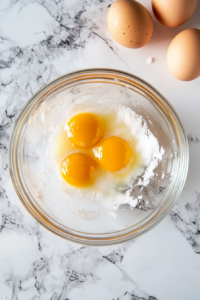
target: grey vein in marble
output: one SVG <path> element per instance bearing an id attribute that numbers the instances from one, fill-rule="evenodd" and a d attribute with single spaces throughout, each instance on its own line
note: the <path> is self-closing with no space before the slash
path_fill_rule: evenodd
<path id="1" fill-rule="evenodd" d="M 200 254 L 200 193 L 196 191 L 196 200 L 194 203 L 190 204 L 189 202 L 185 205 L 184 210 L 185 208 L 185 213 L 187 213 L 189 217 L 188 221 L 184 220 L 184 218 L 180 212 L 178 206 L 176 206 L 174 210 L 170 213 L 172 220 L 175 225 L 181 232 L 185 237 L 191 245 L 195 252 L 195 253 Z"/>

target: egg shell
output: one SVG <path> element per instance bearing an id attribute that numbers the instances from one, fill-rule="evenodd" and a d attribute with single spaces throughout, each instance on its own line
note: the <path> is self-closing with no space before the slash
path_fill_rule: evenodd
<path id="1" fill-rule="evenodd" d="M 158 20 L 159 22 L 168 27 L 176 27 L 184 23 L 191 17 L 195 10 L 198 2 L 198 0 L 152 0 L 152 8 L 155 16 Z"/>
<path id="2" fill-rule="evenodd" d="M 169 46 L 167 54 L 167 60 L 169 68 L 172 74 L 178 79 L 184 81 L 189 81 L 194 79 L 200 76 L 200 29 L 186 29 L 178 34 L 172 41 Z"/>
<path id="3" fill-rule="evenodd" d="M 108 15 L 107 21 L 109 30 L 113 38 L 120 44 L 128 48 L 138 48 L 142 47 L 148 43 L 152 35 L 153 31 L 153 22 L 150 14 L 144 6 L 138 2 L 133 0 L 116 0 L 111 6 L 109 10 Z"/>

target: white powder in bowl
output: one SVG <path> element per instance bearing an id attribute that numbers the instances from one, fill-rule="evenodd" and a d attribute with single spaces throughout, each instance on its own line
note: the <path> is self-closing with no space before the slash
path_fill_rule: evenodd
<path id="1" fill-rule="evenodd" d="M 162 158 L 164 153 L 164 148 L 160 147 L 157 139 L 149 129 L 145 120 L 131 109 L 121 105 L 109 105 L 107 106 L 100 104 L 93 105 L 91 102 L 86 105 L 75 104 L 66 117 L 54 131 L 49 139 L 46 157 L 46 161 L 48 165 L 56 170 L 55 175 L 58 178 L 55 181 L 60 193 L 73 212 L 82 218 L 88 220 L 95 219 L 103 214 L 107 214 L 115 216 L 120 205 L 127 204 L 132 208 L 136 207 L 140 201 L 142 197 L 139 192 L 135 197 L 133 190 L 138 188 L 142 191 L 143 187 L 148 187 L 150 181 L 155 175 L 155 170 Z M 85 112 L 90 112 L 103 117 L 108 125 L 108 129 L 104 137 L 115 136 L 120 136 L 127 140 L 138 154 L 140 158 L 136 163 L 128 166 L 123 170 L 117 173 L 100 171 L 94 184 L 87 188 L 79 188 L 71 186 L 64 181 L 60 175 L 60 161 L 56 158 L 55 153 L 57 137 L 64 129 L 66 123 L 73 115 Z"/>

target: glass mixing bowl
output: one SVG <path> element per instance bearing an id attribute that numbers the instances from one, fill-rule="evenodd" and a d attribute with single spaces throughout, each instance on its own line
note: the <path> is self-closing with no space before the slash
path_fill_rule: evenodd
<path id="1" fill-rule="evenodd" d="M 124 242 L 137 237 L 148 231 L 161 221 L 171 210 L 182 190 L 187 176 L 189 156 L 187 139 L 185 132 L 178 116 L 171 104 L 154 88 L 146 82 L 139 78 L 123 71 L 108 69 L 89 69 L 82 70 L 59 77 L 42 88 L 29 100 L 21 112 L 15 124 L 10 143 L 9 156 L 9 166 L 11 178 L 16 191 L 23 204 L 30 214 L 42 225 L 54 233 L 71 241 L 94 246 L 109 245 Z M 49 138 L 55 128 L 65 116 L 70 104 L 78 101 L 80 104 L 84 97 L 91 97 L 95 103 L 99 102 L 106 103 L 110 98 L 113 103 L 125 103 L 146 121 L 151 131 L 165 150 L 162 160 L 155 170 L 157 175 L 150 182 L 147 189 L 142 190 L 138 188 L 131 190 L 134 196 L 141 194 L 141 199 L 136 208 L 130 209 L 130 205 L 121 205 L 118 210 L 116 219 L 108 215 L 103 215 L 93 220 L 86 220 L 74 214 L 60 192 L 55 183 L 55 171 L 46 164 L 45 157 Z"/>

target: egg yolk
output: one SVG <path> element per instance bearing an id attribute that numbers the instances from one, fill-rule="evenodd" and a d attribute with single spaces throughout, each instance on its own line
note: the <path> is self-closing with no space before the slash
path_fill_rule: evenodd
<path id="1" fill-rule="evenodd" d="M 98 163 L 103 169 L 114 172 L 118 171 L 126 167 L 126 165 L 130 162 L 132 155 L 132 151 L 130 147 L 126 141 L 121 138 L 114 136 L 113 136 L 106 139 L 99 143 L 97 147 L 94 150 L 94 154 L 97 159 Z"/>
<path id="2" fill-rule="evenodd" d="M 68 137 L 72 143 L 76 146 L 80 148 L 90 148 L 96 145 L 99 141 L 102 136 L 103 132 L 103 127 L 102 120 L 96 115 L 89 113 L 81 113 L 71 118 L 66 127 Z"/>
<path id="3" fill-rule="evenodd" d="M 95 176 L 96 170 L 96 166 L 94 161 L 87 155 L 83 153 L 74 153 L 65 158 L 61 165 L 61 173 L 63 178 L 70 184 L 77 187 L 84 187 L 89 185 L 93 180 Z"/>

